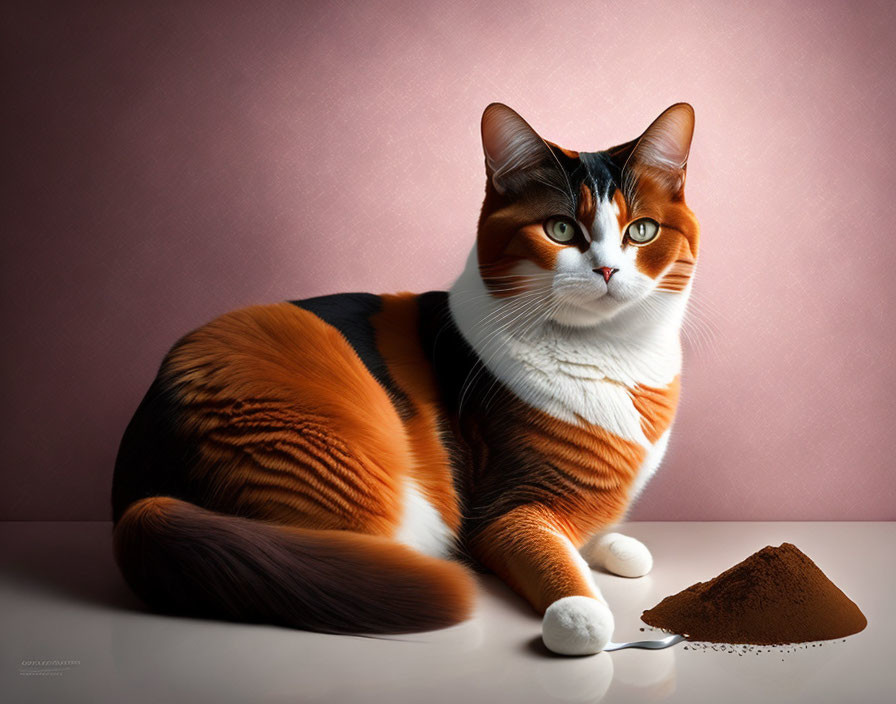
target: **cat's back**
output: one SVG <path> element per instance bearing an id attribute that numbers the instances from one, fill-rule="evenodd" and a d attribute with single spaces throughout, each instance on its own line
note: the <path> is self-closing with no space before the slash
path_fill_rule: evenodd
<path id="1" fill-rule="evenodd" d="M 423 496 L 450 521 L 456 504 L 446 471 L 451 461 L 438 439 L 440 421 L 436 385 L 420 343 L 418 297 L 411 294 L 389 296 L 342 294 L 240 309 L 221 316 L 183 337 L 166 356 L 158 375 L 124 435 L 116 465 L 112 504 L 116 518 L 133 500 L 159 494 L 179 497 L 212 509 L 320 528 L 341 528 L 388 534 L 396 532 L 408 492 Z"/>

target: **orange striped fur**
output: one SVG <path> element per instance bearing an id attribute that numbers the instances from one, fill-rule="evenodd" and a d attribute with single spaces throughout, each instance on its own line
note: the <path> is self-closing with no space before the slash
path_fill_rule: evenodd
<path id="1" fill-rule="evenodd" d="M 308 528 L 349 530 L 389 535 L 401 512 L 398 479 L 414 461 L 404 428 L 387 393 L 369 377 L 342 336 L 315 316 L 287 303 L 245 309 L 227 314 L 192 334 L 173 350 L 163 368 L 163 378 L 176 384 L 178 400 L 184 405 L 183 426 L 194 433 L 199 454 L 194 469 L 194 480 L 213 487 L 209 509 L 257 518 L 273 519 Z M 343 393 L 332 395 L 327 389 L 343 388 Z"/>

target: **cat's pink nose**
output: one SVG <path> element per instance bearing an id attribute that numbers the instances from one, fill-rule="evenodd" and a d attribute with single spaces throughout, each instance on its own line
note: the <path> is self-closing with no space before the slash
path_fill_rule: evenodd
<path id="1" fill-rule="evenodd" d="M 599 267 L 592 270 L 596 273 L 600 273 L 603 277 L 607 283 L 608 283 L 612 275 L 618 271 L 618 268 L 604 267 Z"/>

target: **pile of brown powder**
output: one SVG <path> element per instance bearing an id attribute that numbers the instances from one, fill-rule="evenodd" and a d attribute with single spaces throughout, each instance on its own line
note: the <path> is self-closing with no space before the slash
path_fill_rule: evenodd
<path id="1" fill-rule="evenodd" d="M 842 638 L 863 630 L 868 622 L 860 610 L 808 557 L 792 544 L 784 543 L 778 548 L 767 546 L 708 582 L 699 582 L 677 594 L 666 598 L 653 608 L 642 613 L 642 620 L 652 626 L 688 636 L 688 640 L 738 644 L 775 645 Z"/>

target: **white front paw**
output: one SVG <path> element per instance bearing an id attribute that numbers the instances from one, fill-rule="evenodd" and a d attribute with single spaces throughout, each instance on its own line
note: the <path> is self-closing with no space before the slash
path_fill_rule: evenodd
<path id="1" fill-rule="evenodd" d="M 646 575 L 652 569 L 653 561 L 651 554 L 646 546 L 636 539 L 617 533 L 608 533 L 600 538 L 597 544 L 596 549 L 600 563 L 610 572 L 617 575 L 627 577 L 638 577 Z"/>
<path id="2" fill-rule="evenodd" d="M 544 644 L 553 652 L 566 655 L 586 655 L 600 652 L 611 638 L 615 625 L 612 613 L 605 604 L 594 598 L 582 596 L 571 596 L 557 600 L 549 606 L 544 615 L 542 627 L 542 636 Z"/>

